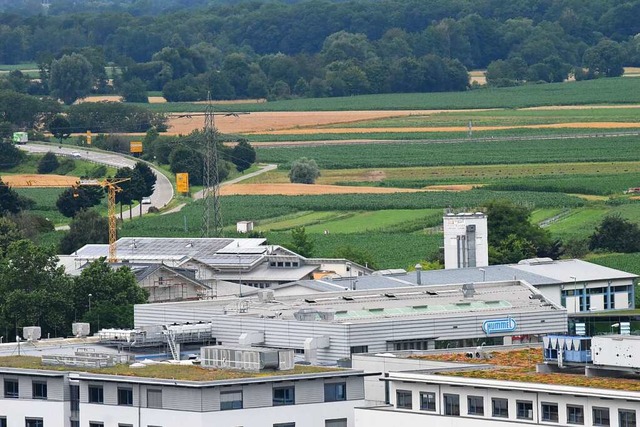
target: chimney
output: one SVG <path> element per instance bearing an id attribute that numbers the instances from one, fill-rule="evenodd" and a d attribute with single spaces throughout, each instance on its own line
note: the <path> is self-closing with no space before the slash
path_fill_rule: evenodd
<path id="1" fill-rule="evenodd" d="M 422 267 L 420 263 L 419 263 L 415 265 L 415 268 L 417 276 L 417 285 L 422 285 L 421 275 Z"/>

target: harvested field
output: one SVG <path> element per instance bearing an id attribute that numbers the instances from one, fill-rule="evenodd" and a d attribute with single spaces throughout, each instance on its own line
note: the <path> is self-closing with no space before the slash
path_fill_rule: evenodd
<path id="1" fill-rule="evenodd" d="M 312 195 L 335 194 L 369 194 L 410 193 L 424 191 L 419 189 L 390 188 L 376 187 L 354 186 L 321 185 L 315 184 L 300 184 L 235 184 L 221 187 L 220 192 L 221 196 L 232 195 Z"/>
<path id="2" fill-rule="evenodd" d="M 6 175 L 2 176 L 3 183 L 13 187 L 70 187 L 78 182 L 78 177 L 59 175 L 55 175 L 23 174 L 18 175 Z"/>
<path id="3" fill-rule="evenodd" d="M 453 184 L 451 185 L 433 185 L 425 187 L 425 190 L 430 191 L 452 191 L 456 192 L 461 191 L 470 191 L 475 187 L 479 187 L 483 184 Z"/>
<path id="4" fill-rule="evenodd" d="M 164 97 L 160 96 L 149 96 L 148 98 L 148 102 L 151 104 L 156 104 L 167 103 L 167 101 Z"/>
<path id="5" fill-rule="evenodd" d="M 105 101 L 114 102 L 122 102 L 122 97 L 117 95 L 96 95 L 94 96 L 88 96 L 84 98 L 76 100 L 74 104 L 77 104 L 89 102 L 101 102 Z"/>

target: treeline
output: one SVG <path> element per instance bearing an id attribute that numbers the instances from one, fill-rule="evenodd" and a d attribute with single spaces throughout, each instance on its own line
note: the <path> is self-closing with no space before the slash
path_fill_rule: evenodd
<path id="1" fill-rule="evenodd" d="M 165 1 L 110 1 L 123 12 L 98 13 L 86 1 L 84 13 L 58 12 L 52 4 L 49 16 L 25 16 L 8 13 L 0 15 L 0 62 L 8 64 L 26 61 L 38 61 L 42 81 L 30 91 L 51 94 L 63 100 L 56 67 L 67 55 L 82 55 L 89 64 L 78 62 L 94 76 L 92 91 L 110 91 L 104 69 L 108 62 L 123 71 L 114 73 L 115 90 L 130 101 L 144 101 L 146 90 L 162 90 L 169 100 L 202 100 L 210 90 L 214 99 L 342 96 L 375 93 L 465 90 L 468 86 L 467 69 L 488 68 L 490 84 L 507 85 L 535 81 L 560 81 L 574 72 L 579 79 L 620 75 L 623 65 L 640 65 L 640 24 L 635 18 L 640 12 L 640 1 L 605 0 L 585 3 L 572 0 L 544 0 L 504 2 L 496 0 L 421 0 L 343 1 L 314 0 L 297 2 L 259 1 L 228 4 L 221 2 L 182 1 L 182 10 L 165 9 L 171 2 Z M 159 13 L 152 20 L 144 13 Z"/>

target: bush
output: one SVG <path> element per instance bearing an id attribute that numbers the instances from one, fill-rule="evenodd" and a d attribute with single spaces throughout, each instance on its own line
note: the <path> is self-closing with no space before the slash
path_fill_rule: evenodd
<path id="1" fill-rule="evenodd" d="M 317 164 L 314 160 L 303 157 L 293 162 L 289 174 L 290 181 L 293 183 L 313 184 L 320 175 L 320 172 Z"/>
<path id="2" fill-rule="evenodd" d="M 37 172 L 40 174 L 48 174 L 56 170 L 59 166 L 59 162 L 57 157 L 52 152 L 48 152 L 39 160 L 37 168 Z"/>
<path id="3" fill-rule="evenodd" d="M 86 172 L 86 176 L 89 178 L 95 179 L 104 177 L 107 173 L 107 167 L 104 165 L 97 165 L 90 169 Z"/>
<path id="4" fill-rule="evenodd" d="M 74 160 L 70 158 L 65 158 L 60 161 L 59 160 L 59 165 L 56 170 L 56 173 L 60 175 L 65 175 L 69 173 L 75 169 L 76 165 Z"/>

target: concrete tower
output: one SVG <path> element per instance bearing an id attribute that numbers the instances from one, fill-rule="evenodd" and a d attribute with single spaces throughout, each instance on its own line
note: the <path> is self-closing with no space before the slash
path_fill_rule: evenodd
<path id="1" fill-rule="evenodd" d="M 448 214 L 443 217 L 444 233 L 444 247 L 445 269 L 450 269 L 472 267 L 483 267 L 488 265 L 488 237 L 487 218 L 484 213 L 479 212 L 475 213 L 470 213 Z"/>

